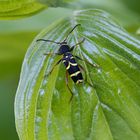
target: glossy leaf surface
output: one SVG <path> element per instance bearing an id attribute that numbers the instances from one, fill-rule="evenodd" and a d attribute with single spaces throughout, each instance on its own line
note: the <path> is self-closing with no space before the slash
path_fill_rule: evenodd
<path id="1" fill-rule="evenodd" d="M 15 107 L 16 125 L 19 136 L 21 140 L 91 140 L 136 140 L 140 139 L 140 81 L 140 42 L 131 36 L 122 28 L 117 24 L 109 14 L 102 11 L 94 10 L 83 10 L 79 11 L 75 11 L 70 17 L 61 20 L 45 29 L 44 31 L 37 36 L 29 48 L 24 60 L 19 84 L 15 101 Z M 55 67 L 54 71 L 49 76 L 48 74 L 57 61 L 62 57 L 60 56 L 51 55 L 45 56 L 44 53 L 49 52 L 57 52 L 59 47 L 55 44 L 46 42 L 35 42 L 39 38 L 48 39 L 58 41 L 62 41 L 68 33 L 76 24 L 82 24 L 69 37 L 68 42 L 71 46 L 79 41 L 83 38 L 85 38 L 85 42 L 74 49 L 73 54 L 78 56 L 87 61 L 98 64 L 100 68 L 95 68 L 81 60 L 76 61 L 84 67 L 83 76 L 87 78 L 88 82 L 78 85 L 73 84 L 72 80 L 69 77 L 69 85 L 74 94 L 73 100 L 69 103 L 71 95 L 65 83 L 65 68 L 62 63 Z"/>

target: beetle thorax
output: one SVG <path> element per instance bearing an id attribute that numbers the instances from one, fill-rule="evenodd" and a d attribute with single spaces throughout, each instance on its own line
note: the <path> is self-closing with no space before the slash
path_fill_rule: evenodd
<path id="1" fill-rule="evenodd" d="M 64 54 L 68 52 L 70 52 L 70 48 L 68 44 L 62 44 L 59 49 L 58 52 L 60 54 Z"/>

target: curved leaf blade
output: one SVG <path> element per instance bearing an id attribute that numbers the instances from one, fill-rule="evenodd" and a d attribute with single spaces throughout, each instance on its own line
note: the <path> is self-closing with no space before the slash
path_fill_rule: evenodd
<path id="1" fill-rule="evenodd" d="M 64 139 L 71 140 L 90 140 L 94 139 L 101 140 L 118 140 L 123 139 L 132 140 L 138 140 L 140 137 L 140 117 L 139 119 L 140 111 L 140 83 L 139 85 L 140 77 L 140 42 L 131 36 L 113 20 L 111 16 L 103 11 L 95 10 L 82 10 L 74 12 L 73 16 L 70 18 L 63 19 L 49 27 L 37 36 L 38 37 L 34 40 L 25 57 L 15 101 L 15 106 L 16 126 L 20 139 L 33 140 L 35 139 L 40 140 L 60 140 Z M 74 44 L 83 37 L 86 39 L 84 43 L 79 46 L 81 47 L 76 47 L 73 53 L 90 62 L 99 64 L 102 69 L 96 69 L 84 62 L 77 62 L 85 68 L 86 74 L 83 72 L 84 77 L 87 75 L 88 82 L 81 85 L 75 85 L 70 78 L 69 80 L 69 84 L 74 94 L 73 101 L 69 104 L 70 94 L 65 83 L 65 69 L 62 64 L 58 65 L 52 73 L 51 75 L 44 77 L 44 75 L 48 74 L 52 67 L 61 57 L 57 56 L 44 56 L 44 52 L 56 52 L 59 47 L 55 44 L 43 42 L 36 43 L 36 39 L 39 38 L 43 38 L 58 41 L 62 41 L 73 26 L 80 23 L 82 27 L 78 27 L 68 39 L 69 44 Z M 87 83 L 94 84 L 91 86 Z"/>
<path id="2" fill-rule="evenodd" d="M 21 18 L 33 15 L 38 12 L 39 12 L 44 9 L 50 7 L 64 7 L 73 1 L 75 0 L 66 0 L 68 1 L 61 0 L 57 1 L 59 0 L 48 0 L 50 1 L 46 0 L 48 1 L 41 0 L 35 1 L 37 0 L 13 0 L 15 1 L 11 0 L 7 0 L 7 1 L 0 0 L 0 19 L 14 19 Z"/>
<path id="3" fill-rule="evenodd" d="M 17 18 L 29 16 L 45 8 L 46 6 L 38 2 L 30 0 L 25 0 L 27 1 L 22 0 L 18 1 L 19 0 L 13 1 L 10 0 L 6 1 L 0 1 L 0 19 L 15 19 Z"/>

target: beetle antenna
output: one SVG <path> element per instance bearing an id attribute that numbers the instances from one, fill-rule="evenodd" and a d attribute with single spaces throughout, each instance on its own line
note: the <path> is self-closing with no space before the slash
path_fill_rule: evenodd
<path id="1" fill-rule="evenodd" d="M 66 37 L 63 41 L 64 43 L 66 41 L 69 36 L 77 26 L 80 26 L 82 24 L 78 24 L 74 26 L 72 30 L 68 33 Z M 39 39 L 35 41 L 38 41 L 36 42 L 41 41 L 50 42 L 58 44 L 61 44 L 61 42 L 56 42 L 52 40 L 40 39 Z"/>
<path id="2" fill-rule="evenodd" d="M 78 24 L 73 27 L 73 28 L 67 35 L 63 42 L 65 42 L 69 36 L 77 26 L 80 26 L 82 24 Z"/>
<path id="3" fill-rule="evenodd" d="M 41 41 L 50 42 L 58 44 L 60 44 L 60 42 L 56 42 L 51 40 L 39 39 L 35 41 L 38 41 L 36 42 Z"/>

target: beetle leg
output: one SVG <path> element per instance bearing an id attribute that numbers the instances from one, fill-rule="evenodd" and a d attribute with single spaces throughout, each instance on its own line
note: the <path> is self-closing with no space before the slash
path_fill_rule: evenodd
<path id="1" fill-rule="evenodd" d="M 82 61 L 84 61 L 92 66 L 96 68 L 99 68 L 99 65 L 95 64 L 93 64 L 87 61 L 88 60 L 83 60 L 83 59 L 77 56 L 73 56 L 76 58 Z"/>
<path id="2" fill-rule="evenodd" d="M 66 75 L 65 79 L 66 85 L 71 94 L 71 98 L 70 98 L 69 102 L 71 102 L 73 97 L 73 93 L 68 84 L 68 72 L 66 70 Z"/>
<path id="3" fill-rule="evenodd" d="M 88 82 L 87 77 L 87 75 L 86 71 L 82 65 L 78 64 L 79 68 L 85 72 L 85 82 L 87 82 L 92 88 L 93 85 L 92 84 Z"/>
<path id="4" fill-rule="evenodd" d="M 87 76 L 86 71 L 82 65 L 78 64 L 79 68 L 83 71 L 85 72 L 85 81 L 87 81 Z"/>
<path id="5" fill-rule="evenodd" d="M 70 52 L 71 50 L 72 52 L 75 47 L 76 46 L 82 44 L 85 40 L 85 39 L 84 37 L 81 41 L 74 45 L 70 48 Z"/>
<path id="6" fill-rule="evenodd" d="M 56 66 L 63 60 L 61 58 L 52 68 L 49 72 L 49 73 L 45 75 L 45 77 L 51 74 Z"/>

